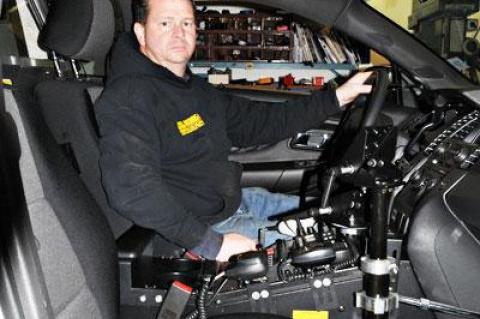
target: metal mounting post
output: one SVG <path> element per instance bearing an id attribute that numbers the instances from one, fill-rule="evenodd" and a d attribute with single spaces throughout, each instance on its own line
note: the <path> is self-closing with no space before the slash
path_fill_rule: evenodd
<path id="1" fill-rule="evenodd" d="M 398 294 L 390 289 L 390 274 L 393 266 L 395 268 L 395 259 L 387 257 L 387 230 L 388 226 L 386 202 L 391 192 L 389 184 L 376 180 L 376 187 L 371 188 L 371 219 L 370 234 L 368 244 L 368 256 L 361 258 L 361 269 L 363 273 L 363 290 L 356 293 L 356 307 L 363 309 L 363 318 L 370 319 L 388 318 L 390 313 L 399 307 L 399 303 Z"/>

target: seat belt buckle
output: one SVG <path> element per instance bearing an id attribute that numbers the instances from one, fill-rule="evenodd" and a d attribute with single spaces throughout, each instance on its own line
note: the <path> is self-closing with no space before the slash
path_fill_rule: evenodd
<path id="1" fill-rule="evenodd" d="M 193 290 L 190 286 L 186 285 L 179 281 L 174 281 L 170 287 L 164 302 L 156 318 L 157 319 L 179 319 L 181 318 Z"/>

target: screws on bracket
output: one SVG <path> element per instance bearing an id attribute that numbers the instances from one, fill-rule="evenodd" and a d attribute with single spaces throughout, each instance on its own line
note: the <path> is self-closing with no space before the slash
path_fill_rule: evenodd
<path id="1" fill-rule="evenodd" d="M 268 290 L 265 289 L 260 292 L 260 296 L 264 299 L 268 298 L 269 296 L 270 295 Z"/>

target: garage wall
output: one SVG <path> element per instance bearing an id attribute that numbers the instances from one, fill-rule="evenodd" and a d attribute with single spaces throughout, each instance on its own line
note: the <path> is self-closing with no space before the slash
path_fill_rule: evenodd
<path id="1" fill-rule="evenodd" d="M 412 11 L 412 0 L 371 0 L 367 3 L 377 10 L 381 12 L 389 18 L 407 30 L 408 24 L 408 16 L 410 16 Z"/>
<path id="2" fill-rule="evenodd" d="M 410 16 L 412 11 L 412 0 L 371 0 L 367 3 L 374 8 L 405 29 L 409 28 L 408 27 L 408 16 Z M 389 63 L 387 59 L 373 51 L 371 51 L 370 58 L 372 64 L 377 65 L 388 65 Z"/>

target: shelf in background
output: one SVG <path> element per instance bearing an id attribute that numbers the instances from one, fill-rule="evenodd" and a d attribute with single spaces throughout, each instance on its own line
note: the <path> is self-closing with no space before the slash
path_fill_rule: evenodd
<path id="1" fill-rule="evenodd" d="M 311 64 L 284 62 L 251 61 L 191 61 L 189 65 L 191 69 L 192 68 L 208 68 L 213 67 L 221 69 L 226 68 L 253 69 L 284 69 L 307 70 L 321 70 L 353 70 L 358 68 L 358 65 L 344 64 L 327 64 L 321 63 Z"/>
<path id="2" fill-rule="evenodd" d="M 274 17 L 279 15 L 275 15 L 264 13 L 224 13 L 226 14 L 219 13 L 215 13 L 201 12 L 196 14 L 196 18 L 197 20 L 201 20 L 203 18 L 207 19 L 216 18 L 240 18 L 244 19 L 245 18 L 259 18 Z"/>
<path id="3" fill-rule="evenodd" d="M 269 30 L 228 30 L 222 29 L 220 30 L 197 30 L 198 33 L 213 34 L 258 34 L 279 35 L 289 35 L 293 33 L 293 31 L 289 30 L 285 31 Z"/>
<path id="4" fill-rule="evenodd" d="M 201 45 L 197 45 L 197 49 L 201 49 L 205 50 L 210 49 L 218 50 L 222 49 L 231 50 L 256 50 L 277 51 L 283 51 L 290 50 L 291 48 L 287 46 L 271 46 L 267 47 L 255 46 L 243 46 L 221 45 L 209 46 Z"/>
<path id="5" fill-rule="evenodd" d="M 255 85 L 233 84 L 229 84 L 215 85 L 220 88 L 225 88 L 230 90 L 253 91 L 260 92 L 281 94 L 290 95 L 310 95 L 314 91 L 321 90 L 321 88 L 313 87 L 314 86 L 296 85 L 288 89 L 279 89 L 277 83 L 270 85 Z"/>

